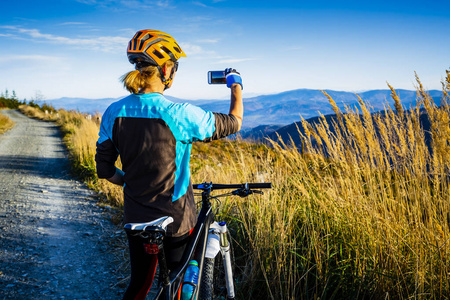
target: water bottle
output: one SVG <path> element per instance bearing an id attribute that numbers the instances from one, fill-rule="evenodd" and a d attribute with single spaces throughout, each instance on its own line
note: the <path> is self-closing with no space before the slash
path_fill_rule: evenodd
<path id="1" fill-rule="evenodd" d="M 197 285 L 198 281 L 199 269 L 198 264 L 196 260 L 191 260 L 189 263 L 188 267 L 184 276 L 184 280 L 182 288 L 182 300 L 188 300 L 192 297 L 194 290 Z"/>

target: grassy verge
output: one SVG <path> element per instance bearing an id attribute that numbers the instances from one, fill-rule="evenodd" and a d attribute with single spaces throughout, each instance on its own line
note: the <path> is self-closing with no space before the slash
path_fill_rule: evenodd
<path id="1" fill-rule="evenodd" d="M 240 297 L 244 299 L 411 299 L 447 299 L 450 294 L 450 197 L 449 189 L 450 143 L 449 100 L 450 72 L 444 82 L 442 104 L 437 107 L 418 81 L 417 107 L 405 112 L 393 87 L 394 108 L 387 107 L 384 114 L 372 115 L 368 105 L 362 99 L 357 110 L 339 111 L 330 96 L 329 100 L 337 115 L 337 119 L 329 124 L 324 117 L 321 123 L 313 125 L 303 120 L 304 134 L 299 132 L 303 140 L 302 152 L 286 141 L 269 141 L 270 146 L 242 141 L 217 141 L 209 144 L 195 143 L 192 150 L 191 169 L 193 182 L 213 181 L 222 183 L 251 182 L 273 182 L 274 189 L 262 196 L 223 199 L 219 214 L 221 218 L 227 220 L 234 239 L 237 279 Z M 43 118 L 52 119 L 60 124 L 75 167 L 80 175 L 95 189 L 102 192 L 115 205 L 120 207 L 122 202 L 121 189 L 96 178 L 93 158 L 98 129 L 98 120 L 78 113 L 59 111 L 45 114 Z M 421 122 L 424 114 L 431 125 L 429 132 L 425 132 Z"/>
<path id="2" fill-rule="evenodd" d="M 0 109 L 0 134 L 2 134 L 13 127 L 15 124 L 13 121 L 6 116 L 2 114 Z"/>

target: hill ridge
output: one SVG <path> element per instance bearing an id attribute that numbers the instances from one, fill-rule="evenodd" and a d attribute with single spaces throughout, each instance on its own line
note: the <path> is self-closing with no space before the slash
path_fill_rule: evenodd
<path id="1" fill-rule="evenodd" d="M 301 116 L 305 119 L 317 116 L 321 114 L 326 115 L 334 113 L 328 100 L 321 90 L 315 89 L 297 89 L 274 94 L 267 94 L 248 98 L 244 98 L 244 120 L 243 129 L 249 129 L 264 125 L 287 125 L 300 120 Z M 333 99 L 339 108 L 344 112 L 346 106 L 352 107 L 358 104 L 358 95 L 371 107 L 374 112 L 383 110 L 386 104 L 393 104 L 390 89 L 382 89 L 370 90 L 358 93 L 343 91 L 324 89 Z M 47 103 L 58 109 L 75 110 L 86 113 L 103 113 L 106 108 L 112 103 L 124 97 L 95 99 L 68 97 L 63 97 L 56 99 L 36 101 L 39 104 Z M 204 109 L 224 113 L 228 113 L 229 107 L 229 100 L 185 100 L 167 95 L 166 97 L 173 102 L 185 102 L 199 106 Z M 416 100 L 416 90 L 397 89 L 396 91 L 402 102 L 402 105 L 407 108 L 414 104 Z M 443 91 L 435 90 L 427 91 L 439 106 L 440 98 Z"/>

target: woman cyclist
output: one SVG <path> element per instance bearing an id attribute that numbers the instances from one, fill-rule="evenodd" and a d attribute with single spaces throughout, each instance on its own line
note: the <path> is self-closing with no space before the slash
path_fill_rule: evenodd
<path id="1" fill-rule="evenodd" d="M 173 37 L 163 32 L 155 30 L 141 30 L 136 33 L 129 43 L 127 51 L 128 60 L 135 65 L 135 69 L 122 77 L 123 86 L 132 94 L 110 105 L 103 115 L 97 145 L 96 159 L 98 176 L 124 187 L 124 223 L 132 223 L 147 222 L 165 216 L 173 216 L 174 222 L 168 226 L 164 243 L 169 269 L 173 269 L 179 263 L 188 240 L 190 230 L 196 225 L 196 213 L 192 186 L 190 180 L 189 162 L 192 141 L 209 141 L 222 138 L 239 131 L 243 118 L 242 83 L 240 75 L 235 70 L 227 69 L 227 86 L 232 90 L 229 115 L 205 111 L 193 105 L 173 103 L 163 96 L 163 92 L 172 86 L 178 66 L 178 58 L 187 57 Z M 144 299 L 151 286 L 156 268 L 157 260 L 156 256 L 146 254 L 140 237 L 128 236 L 131 266 L 131 281 L 123 299 Z M 115 167 L 115 162 L 120 153 L 123 171 Z"/>

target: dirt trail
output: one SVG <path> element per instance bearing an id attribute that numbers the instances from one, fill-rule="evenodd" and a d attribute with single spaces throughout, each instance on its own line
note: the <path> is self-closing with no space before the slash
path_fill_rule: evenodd
<path id="1" fill-rule="evenodd" d="M 31 119 L 14 110 L 2 110 L 1 112 L 9 117 L 16 123 L 15 127 L 0 137 L 0 299 L 120 299 L 124 289 L 116 285 L 122 278 L 122 273 L 117 271 L 119 264 L 109 244 L 110 240 L 116 239 L 124 233 L 108 221 L 107 212 L 96 205 L 95 195 L 82 184 L 71 177 L 69 173 L 69 162 L 57 127 L 50 123 Z"/>

